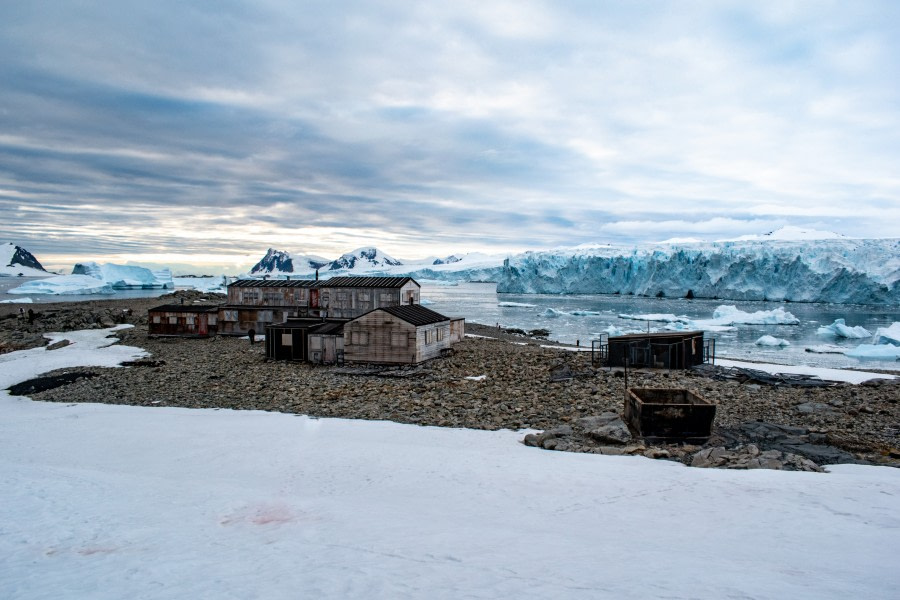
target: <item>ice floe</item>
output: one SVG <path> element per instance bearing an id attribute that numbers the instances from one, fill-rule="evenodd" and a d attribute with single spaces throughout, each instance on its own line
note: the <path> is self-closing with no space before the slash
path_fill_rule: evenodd
<path id="1" fill-rule="evenodd" d="M 778 347 L 783 347 L 791 345 L 788 340 L 779 338 L 769 335 L 764 335 L 756 340 L 755 344 L 759 346 Z"/>
<path id="2" fill-rule="evenodd" d="M 873 334 L 862 326 L 849 327 L 845 323 L 845 319 L 841 318 L 835 320 L 831 325 L 827 326 L 819 327 L 817 331 L 818 335 L 834 337 L 838 337 L 852 339 L 865 339 Z"/>

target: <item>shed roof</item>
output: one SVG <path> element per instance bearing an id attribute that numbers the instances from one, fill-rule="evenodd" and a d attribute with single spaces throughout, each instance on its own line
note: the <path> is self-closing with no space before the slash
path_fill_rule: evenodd
<path id="1" fill-rule="evenodd" d="M 415 280 L 410 277 L 382 277 L 360 276 L 343 276 L 319 281 L 317 287 L 322 288 L 399 288 L 411 281 L 417 285 L 419 285 Z"/>
<path id="2" fill-rule="evenodd" d="M 278 279 L 274 280 L 250 279 L 240 279 L 229 284 L 229 287 L 257 287 L 280 288 L 308 288 L 315 287 L 318 281 L 310 279 L 294 279 L 288 280 Z"/>
<path id="3" fill-rule="evenodd" d="M 311 334 L 334 335 L 342 335 L 345 322 L 327 322 L 309 329 Z"/>
<path id="4" fill-rule="evenodd" d="M 386 312 L 417 327 L 434 323 L 449 321 L 450 318 L 418 304 L 408 304 L 406 305 L 392 306 L 373 309 Z"/>
<path id="5" fill-rule="evenodd" d="M 609 342 L 621 341 L 619 342 L 653 339 L 657 340 L 662 339 L 686 339 L 699 336 L 703 337 L 704 331 L 667 331 L 665 332 L 639 333 L 620 335 L 622 336 L 609 336 Z"/>
<path id="6" fill-rule="evenodd" d="M 148 312 L 161 312 L 184 313 L 200 313 L 207 312 L 209 313 L 218 311 L 219 305 L 194 305 L 170 304 L 168 305 L 163 305 L 153 308 L 148 309 Z"/>

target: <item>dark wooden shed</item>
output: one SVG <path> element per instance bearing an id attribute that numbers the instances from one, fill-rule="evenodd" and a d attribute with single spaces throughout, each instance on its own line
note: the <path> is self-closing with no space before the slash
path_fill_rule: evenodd
<path id="1" fill-rule="evenodd" d="M 148 334 L 154 336 L 205 337 L 216 336 L 218 325 L 217 315 L 219 306 L 170 304 L 148 309 Z"/>
<path id="2" fill-rule="evenodd" d="M 343 357 L 343 329 L 346 319 L 335 319 L 325 320 L 318 318 L 289 318 L 283 323 L 270 325 L 265 328 L 265 346 L 267 358 L 279 360 L 306 361 L 320 363 L 339 362 Z"/>
<path id="3" fill-rule="evenodd" d="M 628 366 L 635 367 L 678 369 L 687 369 L 709 361 L 714 355 L 713 340 L 704 340 L 704 333 L 700 331 L 690 331 L 686 332 L 667 332 L 632 334 L 608 338 L 607 365 L 612 366 L 624 366 L 627 357 Z"/>

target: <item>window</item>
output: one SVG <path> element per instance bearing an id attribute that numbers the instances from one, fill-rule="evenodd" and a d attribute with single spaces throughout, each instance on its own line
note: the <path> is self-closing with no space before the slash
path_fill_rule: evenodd
<path id="1" fill-rule="evenodd" d="M 223 321 L 238 321 L 238 310 L 223 310 Z"/>
<path id="2" fill-rule="evenodd" d="M 151 321 L 155 324 L 160 324 L 161 322 L 161 317 L 157 315 L 156 315 L 154 316 L 153 317 L 153 321 Z"/>
<path id="3" fill-rule="evenodd" d="M 359 300 L 362 302 L 366 302 L 370 301 L 370 294 L 367 292 L 359 292 Z"/>
<path id="4" fill-rule="evenodd" d="M 258 321 L 263 322 L 273 322 L 273 311 L 269 310 L 258 311 Z"/>
<path id="5" fill-rule="evenodd" d="M 311 351 L 318 351 L 322 349 L 322 338 L 317 336 L 309 336 L 309 347 Z"/>
<path id="6" fill-rule="evenodd" d="M 395 298 L 393 294 L 389 292 L 385 293 L 386 292 L 382 292 L 380 295 L 380 301 L 382 304 L 386 303 L 390 303 L 394 301 L 394 297 Z"/>
<path id="7" fill-rule="evenodd" d="M 194 325 L 195 321 L 195 317 L 193 316 L 188 316 L 184 319 L 186 319 L 186 324 L 189 325 Z"/>
<path id="8" fill-rule="evenodd" d="M 247 290 L 242 292 L 242 302 L 246 303 L 250 303 L 258 301 L 260 299 L 260 295 L 258 291 L 251 291 Z"/>
<path id="9" fill-rule="evenodd" d="M 391 347 L 407 347 L 408 343 L 408 338 L 406 333 L 402 332 L 391 332 Z"/>
<path id="10" fill-rule="evenodd" d="M 281 345 L 284 346 L 292 346 L 292 334 L 288 333 L 283 333 L 281 336 Z"/>
<path id="11" fill-rule="evenodd" d="M 178 317 L 176 316 L 172 316 L 168 317 L 168 323 L 171 324 L 177 324 L 178 322 Z"/>
<path id="12" fill-rule="evenodd" d="M 351 334 L 351 345 L 368 345 L 368 332 L 362 331 L 352 331 Z"/>
<path id="13" fill-rule="evenodd" d="M 437 341 L 442 341 L 444 338 L 444 329 L 441 328 L 436 330 L 436 337 Z"/>
<path id="14" fill-rule="evenodd" d="M 432 330 L 426 330 L 425 333 L 425 343 L 426 345 L 431 344 L 434 342 L 434 331 Z"/>

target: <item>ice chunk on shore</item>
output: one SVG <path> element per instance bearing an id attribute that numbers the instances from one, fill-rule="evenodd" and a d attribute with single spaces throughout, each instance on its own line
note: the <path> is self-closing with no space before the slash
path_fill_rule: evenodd
<path id="1" fill-rule="evenodd" d="M 782 347 L 789 346 L 790 342 L 784 339 L 776 338 L 770 335 L 764 335 L 756 340 L 755 344 L 760 346 L 777 347 Z"/>
<path id="2" fill-rule="evenodd" d="M 66 275 L 46 278 L 35 281 L 31 281 L 7 291 L 12 294 L 36 294 L 69 295 L 110 294 L 114 294 L 115 290 L 106 282 L 87 275 Z"/>
<path id="3" fill-rule="evenodd" d="M 72 275 L 86 275 L 106 282 L 114 289 L 174 289 L 175 285 L 169 269 L 153 270 L 142 267 L 129 265 L 119 265 L 108 263 L 101 265 L 94 262 L 76 263 Z"/>
<path id="4" fill-rule="evenodd" d="M 839 337 L 851 339 L 861 339 L 866 338 L 872 335 L 868 330 L 861 326 L 850 327 L 845 324 L 845 320 L 842 318 L 834 321 L 831 325 L 818 328 L 817 333 L 819 335 L 834 337 Z"/>
<path id="5" fill-rule="evenodd" d="M 855 348 L 846 352 L 846 356 L 857 358 L 880 360 L 896 360 L 900 359 L 900 346 L 896 346 L 889 344 L 861 344 Z"/>

